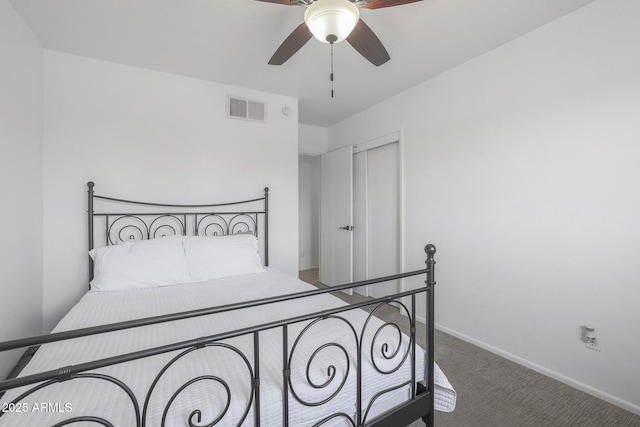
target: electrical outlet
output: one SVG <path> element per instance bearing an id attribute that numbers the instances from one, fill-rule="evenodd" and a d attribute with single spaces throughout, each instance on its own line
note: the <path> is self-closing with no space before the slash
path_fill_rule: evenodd
<path id="1" fill-rule="evenodd" d="M 595 333 L 596 328 L 590 324 L 582 326 L 583 333 L 582 338 L 585 343 L 585 348 L 600 351 L 600 345 Z"/>
<path id="2" fill-rule="evenodd" d="M 593 340 L 586 342 L 585 341 L 585 346 L 587 349 L 591 349 L 597 351 L 601 351 L 600 346 L 599 339 L 597 338 L 593 338 Z"/>

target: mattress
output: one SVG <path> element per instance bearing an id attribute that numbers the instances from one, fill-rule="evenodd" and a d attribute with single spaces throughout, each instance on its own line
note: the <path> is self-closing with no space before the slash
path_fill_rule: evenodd
<path id="1" fill-rule="evenodd" d="M 91 371 L 120 379 L 126 384 L 144 412 L 147 426 L 185 426 L 191 421 L 202 426 L 222 416 L 219 425 L 254 425 L 254 413 L 250 399 L 254 340 L 252 334 L 224 340 L 224 346 L 210 346 L 190 352 L 170 364 L 181 350 Z M 313 425 L 331 413 L 344 413 L 353 416 L 356 391 L 355 344 L 368 315 L 364 310 L 352 310 L 315 322 L 306 321 L 289 326 L 287 331 L 292 384 L 289 401 L 289 424 L 295 426 Z M 207 282 L 108 292 L 89 291 L 56 326 L 55 332 L 239 302 L 309 290 L 316 288 L 275 269 L 262 273 L 239 276 Z M 345 305 L 339 298 L 326 294 L 307 298 L 109 333 L 42 345 L 20 376 L 108 357 L 294 317 Z M 0 426 L 52 425 L 63 420 L 88 415 L 102 418 L 117 426 L 134 426 L 136 417 L 132 398 L 116 383 L 95 378 L 80 378 L 45 387 L 21 401 L 22 411 L 11 410 L 0 418 Z M 398 370 L 388 375 L 379 374 L 370 361 L 362 363 L 363 401 L 366 407 L 377 391 L 410 380 L 410 356 L 402 361 L 409 339 L 373 316 L 362 338 L 364 353 L 373 352 L 378 368 L 384 371 Z M 282 425 L 283 367 L 283 329 L 279 327 L 260 332 L 260 388 L 261 424 L 267 426 Z M 438 410 L 451 411 L 455 405 L 455 392 L 437 364 L 434 372 L 436 383 L 435 403 Z M 408 386 L 376 398 L 369 418 L 408 397 Z M 416 378 L 422 380 L 425 368 L 423 351 L 416 351 Z M 7 391 L 1 402 L 9 402 L 27 388 Z M 331 420 L 333 424 L 345 423 L 341 416 Z M 398 356 L 391 357 L 394 349 L 399 347 Z M 97 425 L 90 421 L 73 425 Z M 163 376 L 157 374 L 169 364 Z"/>

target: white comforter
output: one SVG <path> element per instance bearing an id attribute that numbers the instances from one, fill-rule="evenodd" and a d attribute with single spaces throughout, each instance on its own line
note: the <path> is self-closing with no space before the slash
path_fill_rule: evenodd
<path id="1" fill-rule="evenodd" d="M 309 285 L 271 268 L 267 272 L 201 283 L 111 292 L 88 292 L 59 323 L 54 332 L 231 303 L 314 289 Z M 120 354 L 279 320 L 344 305 L 337 297 L 320 295 L 315 297 L 116 332 L 45 345 L 40 348 L 21 376 Z M 295 393 L 302 399 L 312 402 L 323 400 L 336 391 L 345 371 L 350 369 L 344 387 L 335 398 L 320 407 L 301 405 L 290 393 L 289 422 L 292 426 L 313 425 L 329 413 L 342 412 L 353 416 L 356 384 L 354 331 L 341 319 L 326 319 L 312 326 L 295 350 L 291 370 Z M 47 387 L 22 400 L 20 413 L 15 410 L 0 417 L 0 426 L 21 426 L 52 425 L 62 420 L 88 415 L 102 417 L 116 426 L 134 426 L 134 410 L 131 401 L 121 388 L 107 381 L 95 379 L 76 379 Z M 159 426 L 174 392 L 190 380 L 201 375 L 219 377 L 228 385 L 231 403 L 220 425 L 236 425 L 244 415 L 250 388 L 249 371 L 242 358 L 229 348 L 209 347 L 190 353 L 175 363 L 160 380 L 149 400 L 146 419 L 148 426 Z M 260 376 L 261 424 L 267 426 L 282 425 L 282 327 L 260 333 Z M 184 426 L 194 410 L 202 410 L 202 420 L 197 425 L 208 424 L 223 413 L 228 395 L 221 380 L 209 379 L 191 384 L 173 400 L 166 413 L 166 426 Z M 99 372 L 122 380 L 130 387 L 142 410 L 147 394 L 156 375 L 179 351 L 103 368 Z M 398 371 L 386 376 L 375 372 L 370 363 L 363 364 L 363 402 L 368 404 L 375 392 L 410 379 L 410 356 Z M 455 405 L 455 393 L 443 373 L 436 365 L 436 409 L 450 411 Z M 339 343 L 352 352 L 348 359 L 339 346 L 331 345 L 322 349 L 313 360 L 308 374 L 312 382 L 319 384 L 329 381 L 330 365 L 336 366 L 335 377 L 325 389 L 316 389 L 308 384 L 306 366 L 314 351 L 326 343 Z M 246 355 L 253 366 L 253 336 L 244 336 L 225 341 Z M 377 399 L 370 417 L 407 396 L 406 389 Z M 378 354 L 384 342 L 388 342 L 392 350 L 399 340 L 397 332 L 388 326 L 377 339 L 375 349 Z M 353 310 L 340 315 L 351 322 L 358 334 L 368 314 L 360 310 Z M 363 353 L 368 354 L 373 337 L 381 322 L 374 318 L 367 329 Z M 293 345 L 298 334 L 309 322 L 289 327 L 289 349 Z M 424 372 L 424 354 L 417 351 L 416 375 L 421 379 Z M 381 369 L 393 368 L 400 361 L 396 359 L 379 361 Z M 242 425 L 253 425 L 254 413 L 251 408 Z M 4 403 L 16 397 L 17 391 L 10 391 L 2 398 Z M 404 336 L 402 345 L 406 346 L 408 339 Z"/>

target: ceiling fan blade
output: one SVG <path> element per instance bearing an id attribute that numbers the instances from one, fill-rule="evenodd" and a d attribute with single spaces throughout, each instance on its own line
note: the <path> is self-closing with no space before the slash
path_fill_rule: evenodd
<path id="1" fill-rule="evenodd" d="M 288 5 L 292 5 L 291 0 L 256 0 L 259 1 L 273 3 Z"/>
<path id="2" fill-rule="evenodd" d="M 285 62 L 312 38 L 312 34 L 305 23 L 303 22 L 289 35 L 279 47 L 268 62 L 271 65 L 281 65 Z"/>
<path id="3" fill-rule="evenodd" d="M 358 7 L 369 9 L 374 9 L 383 8 L 402 5 L 419 1 L 423 0 L 373 0 L 369 3 Z"/>
<path id="4" fill-rule="evenodd" d="M 366 25 L 361 18 L 352 32 L 347 38 L 347 40 L 357 51 L 374 65 L 379 66 L 388 61 L 390 57 L 382 43 L 372 30 Z"/>

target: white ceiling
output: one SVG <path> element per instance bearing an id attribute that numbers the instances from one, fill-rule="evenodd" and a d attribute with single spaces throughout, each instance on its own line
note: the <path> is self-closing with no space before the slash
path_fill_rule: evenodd
<path id="1" fill-rule="evenodd" d="M 329 78 L 330 60 L 329 46 L 312 39 L 282 67 L 266 64 L 276 48 L 303 19 L 304 7 L 247 0 L 10 0 L 46 48 L 119 63 L 290 96 L 299 98 L 299 119 L 301 123 L 328 127 L 378 102 L 469 60 L 589 3 L 594 0 L 426 0 L 401 6 L 373 10 L 361 9 L 361 17 L 379 37 L 389 52 L 391 60 L 377 68 L 363 58 L 346 42 L 334 47 L 335 97 L 331 99 Z"/>

